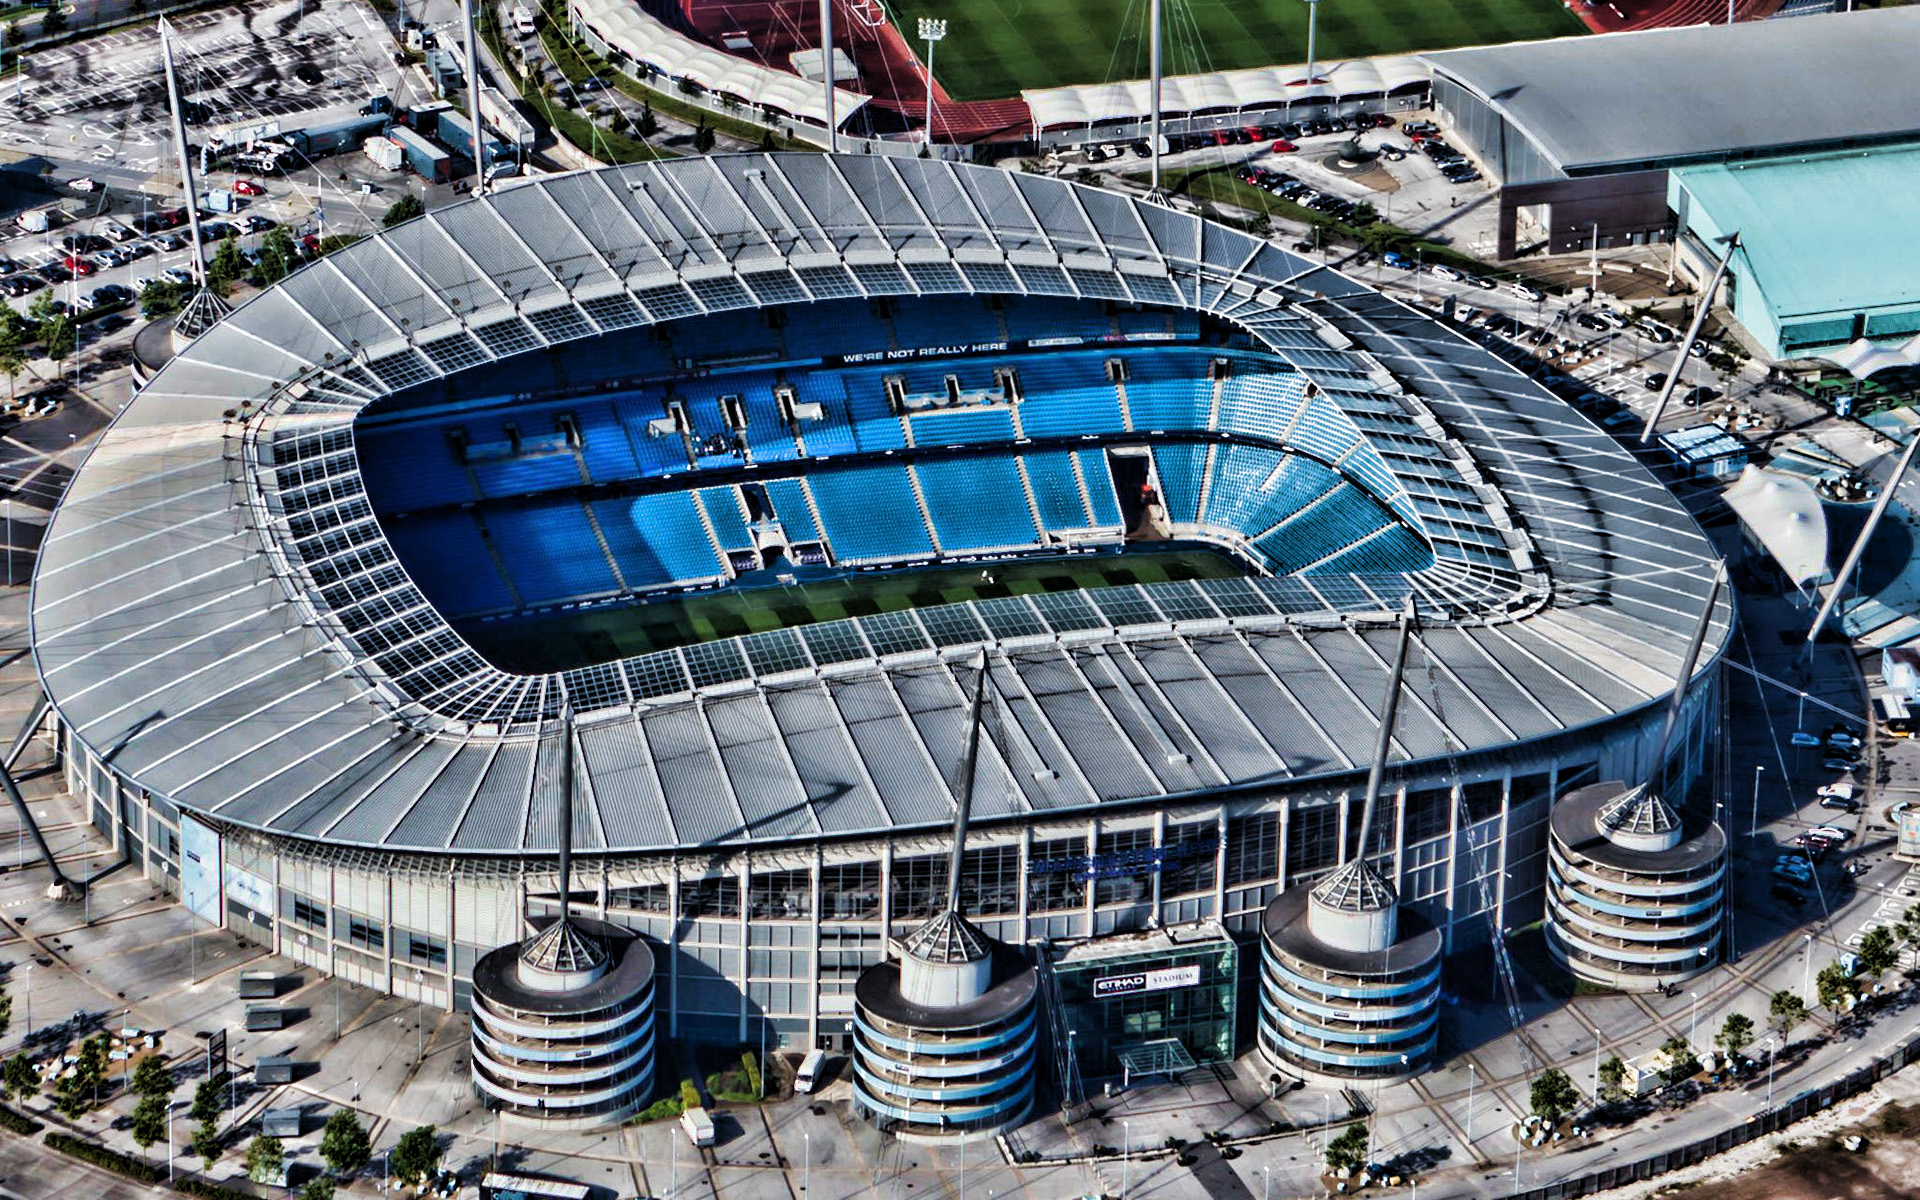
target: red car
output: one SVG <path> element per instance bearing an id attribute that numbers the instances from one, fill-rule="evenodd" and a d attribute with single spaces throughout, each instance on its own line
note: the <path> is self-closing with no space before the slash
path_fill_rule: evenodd
<path id="1" fill-rule="evenodd" d="M 69 272 L 78 277 L 86 277 L 94 273 L 96 269 L 95 265 L 85 259 L 69 255 L 64 260 L 63 265 Z"/>
<path id="2" fill-rule="evenodd" d="M 1298 148 L 1294 142 L 1285 139 L 1275 140 L 1272 146 L 1272 151 L 1277 154 L 1288 153 L 1295 152 Z"/>
<path id="3" fill-rule="evenodd" d="M 260 185 L 249 180 L 238 180 L 232 186 L 232 191 L 238 195 L 250 197 L 256 197 L 265 195 L 265 189 Z"/>

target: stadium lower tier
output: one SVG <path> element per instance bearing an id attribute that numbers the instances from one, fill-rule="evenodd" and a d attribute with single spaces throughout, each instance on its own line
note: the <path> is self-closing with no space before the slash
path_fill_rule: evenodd
<path id="1" fill-rule="evenodd" d="M 886 941 L 928 918 L 945 900 L 946 850 L 916 832 L 892 838 L 843 838 L 758 850 L 605 858 L 588 852 L 575 856 L 575 909 L 645 935 L 654 957 L 652 1000 L 658 1036 L 769 1045 L 846 1050 L 855 979 L 883 958 Z M 93 824 L 196 915 L 317 971 L 412 1000 L 462 1011 L 472 1008 L 476 966 L 494 950 L 527 937 L 522 911 L 537 920 L 555 913 L 551 857 L 482 858 L 339 851 L 323 843 L 216 829 L 128 785 L 57 725 L 68 786 L 87 803 Z M 1253 1042 L 1261 988 L 1255 951 L 1263 910 L 1284 889 L 1301 889 L 1333 867 L 1359 809 L 1319 783 L 1291 791 L 1283 783 L 1231 796 L 1197 796 L 1066 820 L 1037 814 L 974 823 L 963 867 L 962 899 L 971 919 L 988 935 L 1017 948 L 1039 939 L 1071 940 L 1215 918 L 1246 947 L 1241 974 L 1242 1049 Z M 1610 722 L 1410 773 L 1384 798 L 1383 825 L 1394 832 L 1391 878 L 1410 908 L 1440 931 L 1449 955 L 1485 943 L 1490 931 L 1540 921 L 1549 884 L 1548 801 L 1588 782 L 1638 773 L 1664 712 L 1652 706 Z M 1677 737 L 1676 796 L 1699 771 L 1718 686 L 1697 687 Z M 727 749 L 734 739 L 718 727 L 695 735 Z M 1485 978 L 1448 982 L 1450 991 L 1485 985 Z M 662 759 L 661 773 L 686 769 L 681 759 Z M 1119 1067 L 1084 1063 L 1089 1078 Z"/>

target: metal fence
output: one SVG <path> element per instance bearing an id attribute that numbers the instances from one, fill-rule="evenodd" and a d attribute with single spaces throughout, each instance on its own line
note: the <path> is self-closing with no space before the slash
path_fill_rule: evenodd
<path id="1" fill-rule="evenodd" d="M 1685 1145 L 1626 1164 L 1610 1167 L 1571 1179 L 1510 1193 L 1507 1200 L 1569 1200 L 1652 1178 L 1691 1165 L 1777 1131 L 1871 1088 L 1876 1082 L 1920 1059 L 1920 1037 L 1915 1038 L 1891 1053 L 1831 1083 L 1801 1093 L 1743 1123 Z"/>

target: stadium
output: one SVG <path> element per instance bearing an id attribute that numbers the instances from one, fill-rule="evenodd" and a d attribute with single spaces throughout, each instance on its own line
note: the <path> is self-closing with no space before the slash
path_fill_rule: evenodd
<path id="1" fill-rule="evenodd" d="M 100 440 L 52 520 L 33 581 L 31 642 L 69 782 L 97 827 L 192 912 L 319 971 L 436 1006 L 468 1008 L 478 960 L 555 911 L 558 812 L 572 805 L 575 907 L 646 938 L 665 1037 L 846 1048 L 857 976 L 941 902 L 972 685 L 985 662 L 984 729 L 961 889 L 971 921 L 1010 947 L 1138 945 L 1200 921 L 1248 943 L 1267 904 L 1358 854 L 1358 807 L 1402 610 L 1416 614 L 1382 813 L 1364 852 L 1452 953 L 1542 917 L 1551 799 L 1599 779 L 1647 779 L 1665 704 L 1708 596 L 1714 552 L 1680 504 L 1615 441 L 1511 367 L 1433 318 L 1267 242 L 1172 209 L 1040 176 L 919 159 L 738 154 L 550 176 L 439 210 L 326 257 L 247 303 L 158 371 Z M 1702 775 L 1731 603 L 1720 599 L 1663 783 L 1676 800 Z M 1199 1058 L 1247 1045 L 1251 1003 L 1236 1029 L 1189 1039 Z M 1252 987 L 1258 955 L 1225 953 L 1226 997 Z"/>

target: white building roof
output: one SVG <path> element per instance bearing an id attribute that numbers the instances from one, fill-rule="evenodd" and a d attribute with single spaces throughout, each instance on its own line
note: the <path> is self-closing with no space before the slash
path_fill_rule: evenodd
<path id="1" fill-rule="evenodd" d="M 1749 465 L 1722 497 L 1798 587 L 1828 575 L 1828 531 L 1824 508 L 1812 486 L 1802 477 Z"/>
<path id="2" fill-rule="evenodd" d="M 637 62 L 647 64 L 668 78 L 691 80 L 713 93 L 734 96 L 749 104 L 769 108 L 822 125 L 826 124 L 825 88 L 791 73 L 776 70 L 715 48 L 687 36 L 659 21 L 632 0 L 569 0 L 574 19 L 591 27 L 600 39 Z M 835 120 L 842 124 L 869 100 L 867 96 L 836 87 Z"/>
<path id="3" fill-rule="evenodd" d="M 1377 95 L 1405 88 L 1424 88 L 1430 75 L 1420 59 L 1406 56 L 1318 64 L 1316 81 L 1307 81 L 1305 65 L 1279 66 L 1164 77 L 1161 96 L 1163 115 L 1278 107 L 1317 98 L 1329 99 Z M 1022 90 L 1036 126 L 1041 129 L 1111 121 L 1145 120 L 1150 116 L 1151 88 L 1147 79 L 1123 82 Z"/>

